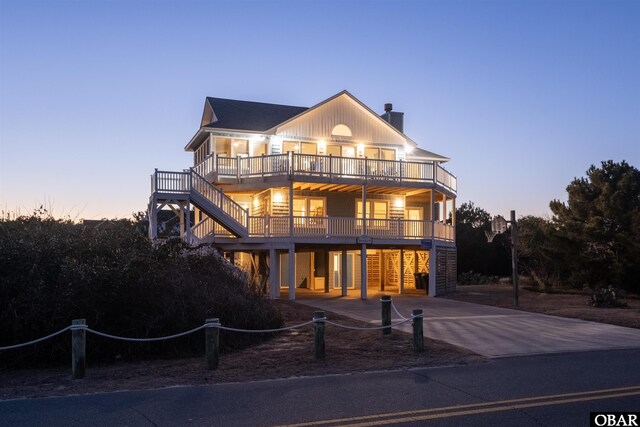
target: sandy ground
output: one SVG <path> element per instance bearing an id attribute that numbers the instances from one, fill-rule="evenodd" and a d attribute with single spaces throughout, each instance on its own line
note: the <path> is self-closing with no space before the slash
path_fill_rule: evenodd
<path id="1" fill-rule="evenodd" d="M 446 343 L 425 338 L 425 352 L 416 354 L 413 349 L 411 335 L 394 330 L 391 336 L 383 336 L 381 331 L 352 331 L 326 325 L 326 357 L 323 361 L 314 359 L 312 324 L 302 328 L 280 333 L 262 344 L 240 351 L 221 355 L 219 368 L 214 371 L 207 371 L 204 356 L 186 359 L 160 360 L 93 365 L 88 361 L 86 378 L 72 381 L 69 366 L 22 370 L 0 370 L 0 399 L 54 396 L 112 391 L 169 387 L 173 386 L 253 381 L 269 379 L 409 368 L 418 367 L 478 363 L 486 359 L 467 350 Z M 587 305 L 587 296 L 581 293 L 542 293 L 520 289 L 520 310 L 581 319 L 640 329 L 640 298 L 627 298 L 628 309 L 598 308 Z M 512 286 L 506 284 L 458 286 L 458 292 L 446 298 L 482 304 L 514 308 Z M 312 318 L 315 309 L 288 301 L 276 301 L 288 325 L 300 324 Z M 326 313 L 334 321 L 351 326 L 371 326 L 333 313 Z"/>
<path id="2" fill-rule="evenodd" d="M 221 355 L 219 368 L 214 371 L 207 371 L 204 357 L 184 359 L 142 361 L 94 366 L 88 360 L 86 376 L 83 380 L 71 380 L 70 366 L 10 371 L 0 371 L 0 399 L 54 396 L 124 390 L 159 388 L 171 386 L 253 381 L 268 379 L 408 368 L 476 363 L 486 360 L 467 350 L 443 342 L 425 338 L 425 352 L 415 354 L 411 335 L 397 331 L 388 336 L 383 336 L 381 331 L 353 331 L 326 325 L 326 356 L 324 360 L 314 359 L 313 336 L 313 325 L 281 333 L 266 342 L 244 350 Z M 312 318 L 315 309 L 288 301 L 277 301 L 288 326 L 299 324 Z M 342 324 L 356 326 L 371 326 L 330 312 L 326 314 L 331 320 Z"/>

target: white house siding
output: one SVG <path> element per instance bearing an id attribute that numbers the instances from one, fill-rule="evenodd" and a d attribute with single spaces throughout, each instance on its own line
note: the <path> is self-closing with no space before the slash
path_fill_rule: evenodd
<path id="1" fill-rule="evenodd" d="M 347 139 L 359 143 L 369 143 L 390 144 L 404 146 L 405 140 L 401 135 L 381 121 L 374 117 L 365 109 L 346 95 L 342 95 L 308 112 L 277 129 L 276 134 L 281 137 L 292 139 L 319 139 L 332 140 L 331 132 L 336 125 L 343 124 L 349 127 L 352 133 L 352 138 L 342 137 L 338 139 Z"/>

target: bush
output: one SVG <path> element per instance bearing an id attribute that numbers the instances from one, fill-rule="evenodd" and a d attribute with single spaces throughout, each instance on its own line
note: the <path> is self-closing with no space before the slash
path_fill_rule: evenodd
<path id="1" fill-rule="evenodd" d="M 485 284 L 498 283 L 498 276 L 489 276 L 474 272 L 475 271 L 467 271 L 469 272 L 462 273 L 458 275 L 458 284 L 461 285 Z"/>
<path id="2" fill-rule="evenodd" d="M 246 274 L 230 264 L 210 247 L 193 248 L 176 238 L 154 247 L 144 235 L 139 224 L 125 220 L 105 222 L 96 228 L 39 215 L 0 222 L 0 323 L 2 327 L 0 347 L 38 338 L 68 326 L 74 318 L 85 318 L 90 328 L 115 335 L 139 338 L 165 336 L 188 330 L 203 324 L 206 318 L 218 317 L 223 325 L 251 329 L 275 328 L 282 325 L 282 318 L 275 307 L 249 284 Z M 88 361 L 195 355 L 203 353 L 204 333 L 200 331 L 183 338 L 152 343 L 131 343 L 102 338 L 87 334 Z M 7 366 L 19 366 L 43 361 L 66 362 L 69 358 L 69 334 L 65 333 L 48 341 L 21 349 L 0 352 L 0 362 Z M 227 333 L 221 331 L 222 351 L 244 347 L 265 337 L 254 334 Z"/>
<path id="3" fill-rule="evenodd" d="M 626 296 L 624 291 L 612 286 L 611 286 L 594 291 L 588 287 L 583 288 L 589 296 L 587 304 L 595 307 L 614 308 L 626 308 L 628 307 L 627 303 L 621 300 Z"/>

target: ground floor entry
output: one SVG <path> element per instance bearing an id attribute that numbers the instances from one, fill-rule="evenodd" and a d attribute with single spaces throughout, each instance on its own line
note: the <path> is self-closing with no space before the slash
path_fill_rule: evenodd
<path id="1" fill-rule="evenodd" d="M 436 250 L 408 249 L 382 249 L 378 248 L 366 249 L 364 264 L 361 249 L 325 250 L 298 249 L 294 251 L 280 251 L 235 252 L 228 258 L 248 273 L 252 282 L 273 297 L 279 297 L 281 288 L 295 293 L 295 289 L 304 289 L 315 292 L 331 293 L 338 292 L 345 296 L 348 290 L 362 290 L 361 294 L 365 299 L 368 291 L 375 292 L 380 291 L 394 293 L 401 293 L 405 291 L 420 291 L 425 294 L 443 294 L 455 290 L 456 272 L 456 249 L 440 247 Z M 365 273 L 367 280 L 362 280 Z M 432 269 L 436 277 L 431 274 Z"/>

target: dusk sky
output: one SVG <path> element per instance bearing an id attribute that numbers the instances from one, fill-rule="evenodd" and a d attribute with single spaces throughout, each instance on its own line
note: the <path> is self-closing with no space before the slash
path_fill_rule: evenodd
<path id="1" fill-rule="evenodd" d="M 469 200 L 493 214 L 549 215 L 549 200 L 566 198 L 566 187 L 573 178 L 583 176 L 590 165 L 611 159 L 640 167 L 640 1 L 177 1 L 61 1 L 0 0 L 0 210 L 28 213 L 43 203 L 56 215 L 77 218 L 128 217 L 147 208 L 152 170 L 181 170 L 192 165 L 192 155 L 183 148 L 197 130 L 206 96 L 310 107 L 344 89 L 381 114 L 387 101 L 405 115 L 405 133 L 423 148 L 453 159 L 444 166 L 458 177 L 458 205 Z"/>

